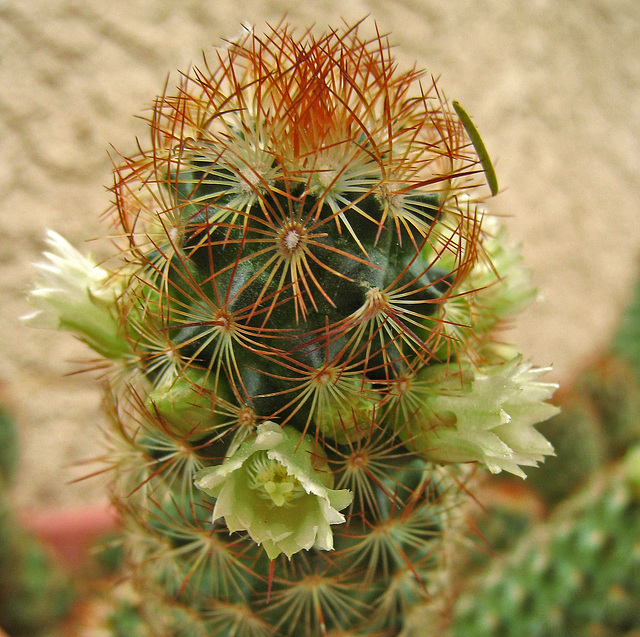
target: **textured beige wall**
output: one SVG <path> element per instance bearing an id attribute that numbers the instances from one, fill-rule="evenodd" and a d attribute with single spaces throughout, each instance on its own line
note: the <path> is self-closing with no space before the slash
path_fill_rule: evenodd
<path id="1" fill-rule="evenodd" d="M 11 396 L 21 427 L 23 462 L 16 497 L 21 504 L 56 504 L 104 497 L 99 479 L 68 487 L 65 482 L 86 472 L 68 463 L 99 453 L 97 427 L 102 421 L 95 375 L 64 376 L 77 368 L 70 360 L 86 357 L 88 351 L 69 336 L 30 330 L 19 325 L 16 318 L 29 309 L 22 298 L 34 273 L 29 264 L 39 256 L 44 228 L 55 228 L 77 245 L 100 233 L 98 214 L 108 206 L 109 162 L 106 150 L 111 142 L 123 152 L 134 152 L 134 135 L 145 136 L 144 124 L 131 115 L 140 114 L 162 87 L 169 70 L 185 68 L 222 37 L 235 35 L 241 22 L 277 22 L 285 12 L 292 24 L 339 24 L 339 15 L 352 22 L 370 13 L 383 31 L 391 31 L 403 64 L 414 61 L 441 78 L 440 85 L 450 99 L 458 99 L 473 116 L 495 161 L 503 192 L 492 204 L 492 211 L 505 216 L 513 237 L 524 242 L 524 251 L 544 298 L 525 315 L 512 337 L 537 364 L 555 364 L 554 378 L 568 375 L 583 356 L 606 341 L 634 278 L 640 246 L 639 200 L 640 183 L 640 3 L 636 0 L 349 0 L 282 1 L 231 0 L 0 0 L 0 318 L 0 381 Z"/>

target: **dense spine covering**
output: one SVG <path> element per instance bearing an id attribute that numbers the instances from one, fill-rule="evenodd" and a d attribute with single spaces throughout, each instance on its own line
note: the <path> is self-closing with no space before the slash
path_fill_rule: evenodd
<path id="1" fill-rule="evenodd" d="M 113 494 L 127 527 L 132 562 L 141 587 L 165 603 L 152 605 L 147 620 L 153 634 L 175 634 L 170 625 L 180 615 L 180 635 L 410 635 L 417 606 L 435 602 L 446 587 L 446 557 L 467 461 L 523 475 L 520 465 L 534 465 L 553 449 L 532 426 L 556 412 L 546 401 L 555 389 L 515 352 L 498 344 L 495 331 L 535 295 L 517 251 L 504 244 L 504 233 L 486 222 L 481 204 L 488 155 L 478 157 L 468 115 L 450 107 L 432 80 L 416 70 L 399 73 L 385 38 L 362 39 L 358 27 L 299 37 L 283 25 L 262 36 L 250 31 L 216 51 L 201 67 L 186 74 L 176 93 L 159 96 L 150 120 L 152 147 L 117 161 L 114 186 L 116 235 L 120 241 L 120 263 L 107 270 L 91 266 L 91 277 L 64 263 L 82 263 L 59 236 L 50 234 L 50 264 L 39 265 L 44 281 L 31 299 L 41 309 L 31 319 L 42 324 L 52 306 L 58 326 L 73 331 L 114 363 L 109 399 L 112 420 L 110 461 L 116 469 Z"/>

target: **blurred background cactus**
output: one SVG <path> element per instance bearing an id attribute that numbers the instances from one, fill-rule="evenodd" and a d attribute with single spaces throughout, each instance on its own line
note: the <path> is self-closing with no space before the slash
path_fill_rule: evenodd
<path id="1" fill-rule="evenodd" d="M 493 167 L 472 120 L 457 102 L 450 106 L 432 79 L 417 70 L 399 71 L 385 37 L 361 38 L 358 26 L 316 36 L 280 26 L 261 35 L 249 30 L 215 51 L 200 68 L 191 69 L 176 91 L 160 95 L 149 121 L 151 142 L 136 155 L 116 157 L 111 238 L 117 248 L 112 259 L 98 265 L 50 230 L 39 281 L 28 297 L 35 308 L 27 322 L 72 331 L 104 359 L 110 427 L 104 461 L 112 471 L 111 499 L 122 515 L 128 567 L 138 598 L 115 618 L 133 634 L 261 637 L 268 635 L 422 635 L 439 630 L 450 592 L 449 561 L 461 528 L 461 503 L 476 465 L 519 475 L 554 451 L 534 426 L 558 411 L 547 402 L 556 387 L 541 380 L 547 370 L 535 368 L 504 342 L 503 327 L 536 296 L 517 249 L 484 210 L 484 200 L 498 189 Z"/>
<path id="2" fill-rule="evenodd" d="M 13 637 L 34 637 L 51 633 L 47 632 L 70 613 L 75 593 L 68 575 L 54 558 L 51 552 L 23 527 L 12 508 L 8 490 L 18 462 L 18 436 L 10 409 L 6 406 L 2 394 L 0 405 L 0 631 L 5 630 Z"/>
<path id="3" fill-rule="evenodd" d="M 595 473 L 585 488 L 559 506 L 546 524 L 534 527 L 512 550 L 493 562 L 488 571 L 480 573 L 476 586 L 458 601 L 453 633 L 455 637 L 490 636 L 494 635 L 526 637 L 554 635 L 623 637 L 637 635 L 640 627 L 640 447 L 634 447 L 624 459 L 608 470 Z"/>

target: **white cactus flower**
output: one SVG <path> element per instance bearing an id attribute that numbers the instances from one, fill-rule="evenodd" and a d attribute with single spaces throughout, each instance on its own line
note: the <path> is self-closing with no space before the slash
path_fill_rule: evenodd
<path id="1" fill-rule="evenodd" d="M 34 265 L 39 275 L 39 279 L 27 296 L 27 301 L 37 309 L 21 318 L 23 322 L 36 327 L 60 329 L 71 331 L 98 353 L 108 358 L 122 358 L 130 351 L 127 342 L 122 336 L 115 302 L 121 289 L 108 272 L 94 263 L 92 259 L 83 255 L 58 233 L 48 229 L 46 236 L 46 243 L 49 249 L 43 253 L 45 260 Z"/>
<path id="2" fill-rule="evenodd" d="M 313 547 L 324 550 L 333 550 L 332 525 L 345 523 L 345 517 L 339 512 L 351 503 L 353 495 L 348 489 L 333 490 L 333 474 L 312 439 L 289 427 L 281 427 L 271 421 L 257 426 L 256 436 L 238 445 L 221 465 L 204 468 L 196 474 L 195 484 L 207 494 L 217 498 L 212 519 L 224 518 L 230 532 L 246 531 L 254 541 L 264 547 L 270 560 L 283 553 L 289 557 L 303 549 L 308 550 Z"/>
<path id="3" fill-rule="evenodd" d="M 557 407 L 546 402 L 553 394 L 558 385 L 539 381 L 540 377 L 548 372 L 549 368 L 534 368 L 518 356 L 508 362 L 478 370 L 468 366 L 461 375 L 450 375 L 442 384 L 426 382 L 419 390 L 424 405 L 408 421 L 406 427 L 401 433 L 411 448 L 427 459 L 437 463 L 480 462 L 486 465 L 493 474 L 504 470 L 524 478 L 527 477 L 520 466 L 535 466 L 547 456 L 554 453 L 552 445 L 534 428 L 535 424 L 548 419 L 559 411 Z M 427 372 L 433 374 L 435 370 L 431 367 Z"/>

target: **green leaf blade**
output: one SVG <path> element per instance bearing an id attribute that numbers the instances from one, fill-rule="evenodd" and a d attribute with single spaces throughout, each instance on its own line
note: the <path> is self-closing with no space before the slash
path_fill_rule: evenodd
<path id="1" fill-rule="evenodd" d="M 464 109 L 458 101 L 453 101 L 452 104 L 476 151 L 481 164 L 492 195 L 497 195 L 499 188 L 496 173 L 485 145 L 478 131 L 467 112 Z"/>

